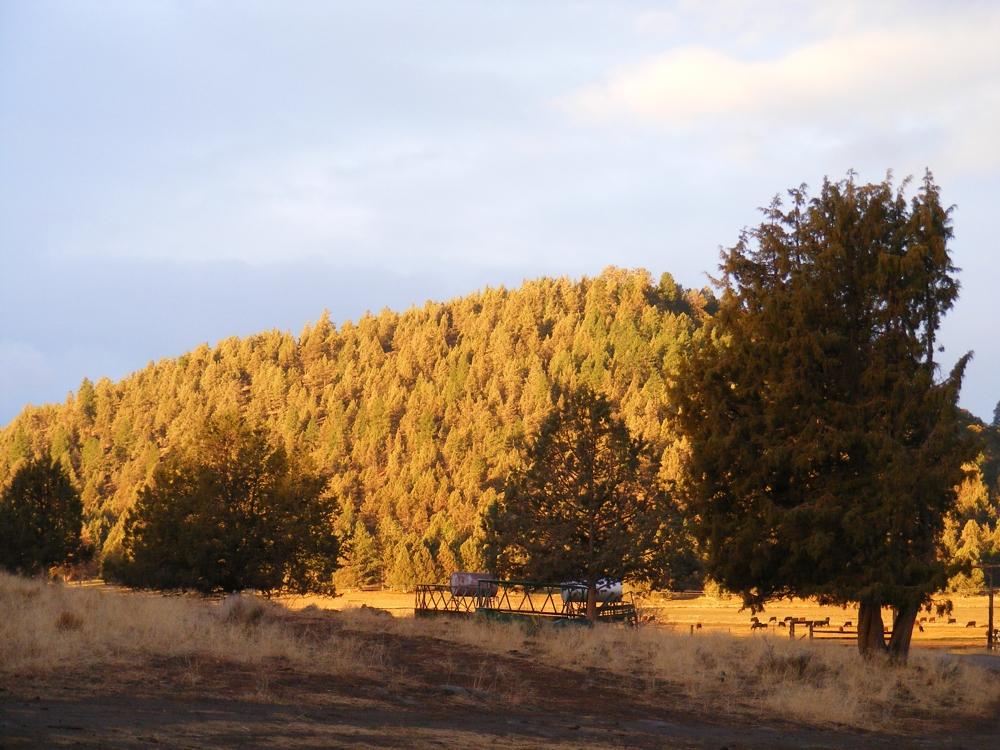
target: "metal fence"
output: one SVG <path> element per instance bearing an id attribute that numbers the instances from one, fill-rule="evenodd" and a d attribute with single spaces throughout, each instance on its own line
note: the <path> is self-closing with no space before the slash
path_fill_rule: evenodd
<path id="1" fill-rule="evenodd" d="M 586 622 L 586 601 L 563 601 L 562 593 L 566 585 L 525 581 L 479 580 L 475 596 L 458 596 L 449 585 L 422 584 L 415 587 L 415 616 L 425 616 L 437 614 L 481 614 L 492 619 L 522 619 Z M 626 622 L 635 624 L 639 618 L 630 592 L 621 602 L 599 602 L 597 606 L 597 620 L 601 622 Z"/>

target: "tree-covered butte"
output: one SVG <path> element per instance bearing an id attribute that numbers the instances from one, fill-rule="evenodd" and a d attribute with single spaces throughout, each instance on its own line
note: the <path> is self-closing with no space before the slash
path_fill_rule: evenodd
<path id="1" fill-rule="evenodd" d="M 164 456 L 180 450 L 216 412 L 232 412 L 277 437 L 289 456 L 299 457 L 330 478 L 330 489 L 341 505 L 335 528 L 344 540 L 345 561 L 335 578 L 339 587 L 385 582 L 400 588 L 444 579 L 455 569 L 482 569 L 480 513 L 499 496 L 510 469 L 519 461 L 522 438 L 535 433 L 552 408 L 554 384 L 586 384 L 612 402 L 631 433 L 651 445 L 667 479 L 678 474 L 683 447 L 672 427 L 666 388 L 714 301 L 708 293 L 680 289 L 666 273 L 657 284 L 647 272 L 610 268 L 596 278 L 526 280 L 519 289 L 490 288 L 446 303 L 431 303 L 399 313 L 387 310 L 335 328 L 325 315 L 296 337 L 277 331 L 205 345 L 179 357 L 155 362 L 118 382 L 86 382 L 62 404 L 28 407 L 0 433 L 0 486 L 27 455 L 43 452 L 65 463 L 82 495 L 86 533 L 103 560 L 118 559 L 124 539 L 124 520 Z"/>
<path id="2" fill-rule="evenodd" d="M 0 494 L 0 566 L 11 572 L 31 575 L 46 572 L 52 567 L 80 562 L 89 551 L 82 542 L 83 509 L 79 494 L 64 467 L 46 456 L 32 456 L 19 464 L 10 481 Z"/>
<path id="3" fill-rule="evenodd" d="M 273 446 L 264 430 L 248 425 L 236 414 L 223 412 L 208 419 L 189 444 L 165 457 L 156 467 L 149 482 L 138 491 L 138 500 L 125 519 L 123 551 L 111 566 L 117 578 L 133 586 L 162 589 L 193 589 L 203 593 L 230 592 L 252 589 L 264 592 L 333 593 L 332 576 L 338 565 L 339 547 L 333 528 L 335 503 L 326 491 L 327 480 L 289 458 L 282 446 Z"/>
<path id="4" fill-rule="evenodd" d="M 606 398 L 583 386 L 561 395 L 557 404 L 530 442 L 524 466 L 512 471 L 503 495 L 487 514 L 486 533 L 492 568 L 498 575 L 538 581 L 578 581 L 587 585 L 587 618 L 595 622 L 597 615 L 597 583 L 602 579 L 641 581 L 664 590 L 693 567 L 693 556 L 682 514 L 661 480 L 657 456 L 631 435 Z"/>
<path id="5" fill-rule="evenodd" d="M 881 184 L 824 183 L 819 197 L 809 199 L 804 188 L 790 191 L 791 205 L 787 213 L 776 198 L 759 227 L 747 232 L 722 257 L 722 301 L 704 346 L 697 348 L 676 383 L 679 422 L 691 445 L 687 481 L 709 574 L 755 609 L 780 596 L 814 597 L 826 603 L 859 602 L 858 646 L 863 654 L 887 650 L 905 662 L 916 614 L 932 593 L 945 587 L 949 570 L 942 543 L 946 519 L 956 506 L 956 489 L 967 475 L 963 466 L 976 456 L 976 442 L 961 421 L 957 401 L 966 355 L 948 377 L 938 381 L 934 358 L 938 326 L 959 292 L 947 246 L 951 231 L 948 213 L 940 204 L 938 189 L 928 174 L 910 204 L 888 179 Z M 892 637 L 885 645 L 881 607 L 893 607 Z"/>

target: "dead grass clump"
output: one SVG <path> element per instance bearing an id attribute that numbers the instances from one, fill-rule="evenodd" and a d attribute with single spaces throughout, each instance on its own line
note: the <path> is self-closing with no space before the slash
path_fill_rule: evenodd
<path id="1" fill-rule="evenodd" d="M 238 592 L 227 596 L 220 605 L 220 616 L 223 622 L 231 624 L 252 626 L 258 624 L 267 614 L 270 609 L 277 609 L 278 607 L 258 596 L 246 595 Z"/>
<path id="2" fill-rule="evenodd" d="M 78 630 L 82 628 L 83 622 L 82 618 L 71 612 L 67 611 L 63 611 L 60 615 L 56 623 L 56 628 L 61 631 L 74 630 Z"/>
<path id="3" fill-rule="evenodd" d="M 252 666 L 281 662 L 309 673 L 348 674 L 369 671 L 368 656 L 355 641 L 324 629 L 320 634 L 298 634 L 278 617 L 269 616 L 281 608 L 253 597 L 231 597 L 221 604 L 195 597 L 146 594 L 94 587 L 76 587 L 0 574 L 0 673 L 21 674 L 107 663 L 133 666 L 161 658 L 235 663 Z"/>

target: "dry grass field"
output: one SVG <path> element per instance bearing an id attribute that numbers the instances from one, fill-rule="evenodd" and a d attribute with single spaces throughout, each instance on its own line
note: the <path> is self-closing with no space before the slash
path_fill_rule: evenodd
<path id="1" fill-rule="evenodd" d="M 676 747 L 876 747 L 891 739 L 961 737 L 965 747 L 1000 747 L 1000 674 L 952 655 L 947 648 L 914 647 L 909 668 L 862 662 L 852 647 L 793 639 L 777 631 L 749 633 L 749 615 L 733 603 L 701 598 L 645 602 L 645 611 L 657 620 L 639 627 L 546 628 L 530 632 L 516 626 L 487 624 L 474 619 L 412 618 L 412 595 L 379 592 L 349 593 L 334 599 L 295 598 L 273 603 L 245 595 L 218 600 L 128 592 L 97 585 L 58 585 L 0 575 L 0 747 L 86 746 L 105 747 L 175 746 L 214 747 L 256 745 L 289 746 L 656 747 L 668 739 Z M 788 616 L 827 617 L 805 602 L 788 603 Z M 977 620 L 979 601 L 955 601 L 956 613 Z M 852 619 L 855 612 L 834 609 L 830 622 Z"/>
<path id="2" fill-rule="evenodd" d="M 742 610 L 739 599 L 690 594 L 656 594 L 637 600 L 641 615 L 652 618 L 658 626 L 669 627 L 680 633 L 694 626 L 700 631 L 741 636 L 750 635 L 750 611 Z M 933 612 L 920 614 L 922 631 L 913 632 L 913 643 L 918 646 L 957 649 L 982 647 L 985 643 L 988 603 L 987 596 L 964 596 L 950 595 L 937 600 L 951 599 L 954 609 L 950 616 L 939 617 Z M 281 603 L 291 609 L 300 609 L 310 605 L 326 609 L 344 610 L 365 606 L 383 609 L 398 617 L 411 615 L 413 611 L 414 597 L 412 593 L 385 591 L 360 591 L 350 590 L 335 598 L 312 596 L 282 598 Z M 777 625 L 787 617 L 821 620 L 829 617 L 832 627 L 848 623 L 857 624 L 858 609 L 818 605 L 811 601 L 797 600 L 783 600 L 769 605 L 764 613 L 757 616 L 761 622 L 767 624 L 772 616 L 776 619 L 763 634 L 774 636 L 788 636 L 788 630 Z M 995 599 L 995 627 L 1000 626 L 1000 594 Z M 887 625 L 891 624 L 891 612 L 885 609 L 883 616 Z M 806 632 L 800 628 L 796 635 L 800 637 Z"/>

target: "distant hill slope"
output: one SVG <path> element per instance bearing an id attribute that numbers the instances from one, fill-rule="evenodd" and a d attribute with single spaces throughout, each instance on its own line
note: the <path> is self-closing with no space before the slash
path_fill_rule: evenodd
<path id="1" fill-rule="evenodd" d="M 114 556 L 121 542 L 122 519 L 165 448 L 185 439 L 206 416 L 218 409 L 237 409 L 269 426 L 288 449 L 307 455 L 333 478 L 332 487 L 344 499 L 338 525 L 347 542 L 348 564 L 340 574 L 342 584 L 385 582 L 400 586 L 443 577 L 458 568 L 479 568 L 477 516 L 500 488 L 522 437 L 536 429 L 551 405 L 553 383 L 587 383 L 617 402 L 630 428 L 662 451 L 667 475 L 677 469 L 680 447 L 669 426 L 665 386 L 713 300 L 707 293 L 681 290 L 666 273 L 657 286 L 648 272 L 609 268 L 597 278 L 527 280 L 518 290 L 490 289 L 445 303 L 431 303 L 399 313 L 386 310 L 336 329 L 325 315 L 298 338 L 276 331 L 204 345 L 176 359 L 164 359 L 117 382 L 86 382 L 65 404 L 28 407 L 0 433 L 0 484 L 19 461 L 33 452 L 45 452 L 67 463 L 84 496 L 88 533 L 103 555 Z"/>

